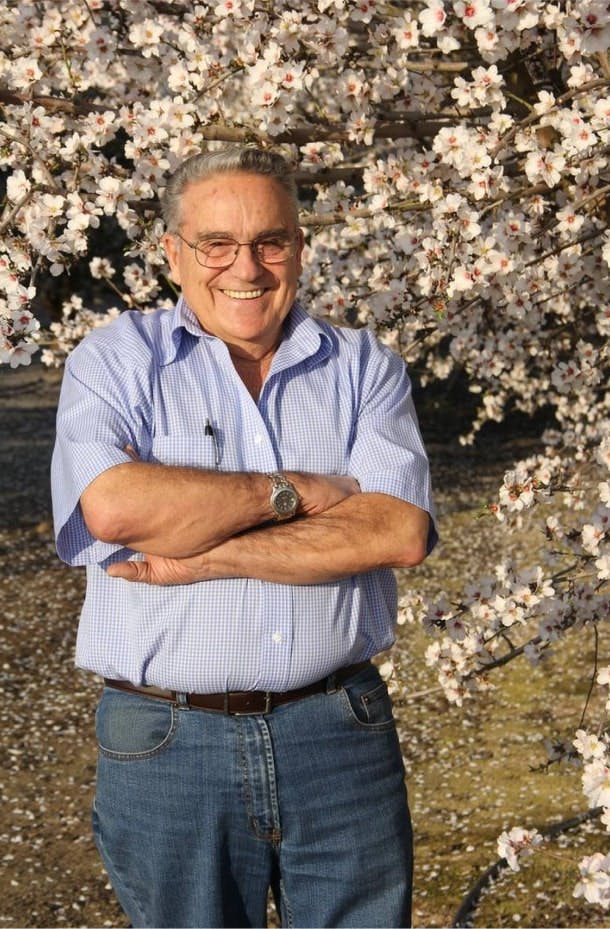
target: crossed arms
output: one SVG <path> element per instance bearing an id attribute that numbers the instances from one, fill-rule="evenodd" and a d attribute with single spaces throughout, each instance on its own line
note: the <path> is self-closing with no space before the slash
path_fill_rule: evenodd
<path id="1" fill-rule="evenodd" d="M 182 584 L 227 577 L 244 577 L 288 584 L 312 584 L 325 582 L 383 567 L 412 567 L 425 559 L 430 517 L 423 509 L 383 493 L 361 493 L 356 481 L 349 477 L 286 472 L 302 499 L 297 518 L 287 523 L 271 523 L 270 482 L 264 474 L 208 471 L 133 461 L 109 468 L 92 481 L 80 498 L 81 508 L 89 531 L 101 541 L 119 544 L 145 554 L 145 561 L 117 562 L 106 569 L 114 577 L 154 584 Z"/>

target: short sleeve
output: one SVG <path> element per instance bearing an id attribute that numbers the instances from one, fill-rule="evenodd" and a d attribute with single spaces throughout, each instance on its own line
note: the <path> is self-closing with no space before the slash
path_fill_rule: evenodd
<path id="1" fill-rule="evenodd" d="M 102 542 L 92 536 L 84 521 L 79 501 L 82 493 L 91 482 L 107 469 L 131 460 L 124 449 L 129 444 L 134 444 L 134 437 L 125 403 L 114 384 L 114 379 L 98 358 L 78 349 L 67 361 L 58 407 L 56 427 L 56 438 L 51 467 L 51 483 L 54 521 L 57 550 L 60 558 L 71 565 L 81 565 L 105 561 L 115 553 L 122 550 L 121 546 Z"/>
<path id="2" fill-rule="evenodd" d="M 350 472 L 359 482 L 362 491 L 384 493 L 408 502 L 429 513 L 431 517 L 431 531 L 428 543 L 429 552 L 437 541 L 436 520 L 428 459 L 423 442 L 413 401 L 411 383 L 404 361 L 367 333 L 360 377 L 360 402 L 350 460 Z"/>

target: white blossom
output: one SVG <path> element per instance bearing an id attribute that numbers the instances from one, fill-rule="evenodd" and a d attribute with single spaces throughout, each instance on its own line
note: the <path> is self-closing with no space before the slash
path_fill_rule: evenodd
<path id="1" fill-rule="evenodd" d="M 610 806 L 610 760 L 603 756 L 594 756 L 585 765 L 583 769 L 582 779 L 583 791 L 587 798 L 591 807 L 604 806 Z"/>
<path id="2" fill-rule="evenodd" d="M 11 368 L 30 365 L 32 359 L 32 355 L 38 350 L 38 346 L 34 343 L 21 340 L 14 346 L 9 343 L 0 341 L 0 362 L 9 364 Z"/>
<path id="3" fill-rule="evenodd" d="M 586 760 L 593 758 L 599 759 L 603 758 L 608 747 L 605 741 L 600 739 L 595 734 L 589 733 L 582 729 L 578 729 L 576 733 L 573 743 L 580 755 Z"/>
<path id="4" fill-rule="evenodd" d="M 520 870 L 522 860 L 532 854 L 533 850 L 541 844 L 543 839 L 540 833 L 536 830 L 527 830 L 521 827 L 513 827 L 510 831 L 502 833 L 497 842 L 498 853 L 500 857 L 505 858 L 511 870 L 516 871 Z"/>
<path id="5" fill-rule="evenodd" d="M 421 25 L 423 35 L 428 36 L 434 35 L 441 30 L 445 24 L 446 18 L 446 14 L 442 0 L 426 0 L 425 7 L 420 13 L 418 18 Z"/>
<path id="6" fill-rule="evenodd" d="M 583 897 L 589 903 L 600 904 L 605 910 L 610 904 L 610 856 L 606 856 L 599 852 L 597 852 L 582 859 L 579 865 L 580 879 L 574 888 L 573 895 L 577 897 Z"/>

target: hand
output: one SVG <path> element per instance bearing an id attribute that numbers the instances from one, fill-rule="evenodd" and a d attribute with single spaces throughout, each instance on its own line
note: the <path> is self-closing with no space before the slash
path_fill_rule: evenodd
<path id="1" fill-rule="evenodd" d="M 356 479 L 348 475 L 324 475 L 305 473 L 293 474 L 287 473 L 288 479 L 294 482 L 301 499 L 298 514 L 312 516 L 322 513 L 336 505 L 353 494 L 360 493 L 360 487 Z"/>
<path id="2" fill-rule="evenodd" d="M 107 569 L 107 574 L 112 577 L 120 578 L 129 581 L 164 586 L 194 583 L 198 581 L 210 579 L 210 572 L 206 568 L 206 554 L 199 554 L 183 559 L 179 559 L 156 555 L 147 554 L 144 561 L 122 561 L 111 564 Z"/>

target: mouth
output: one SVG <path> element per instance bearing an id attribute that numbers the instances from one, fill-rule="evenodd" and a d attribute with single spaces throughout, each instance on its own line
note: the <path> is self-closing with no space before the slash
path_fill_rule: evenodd
<path id="1" fill-rule="evenodd" d="M 227 289 L 221 290 L 225 295 L 233 299 L 244 300 L 254 299 L 262 296 L 265 292 L 265 288 L 260 288 L 258 289 L 245 291 L 239 290 L 231 290 Z"/>

